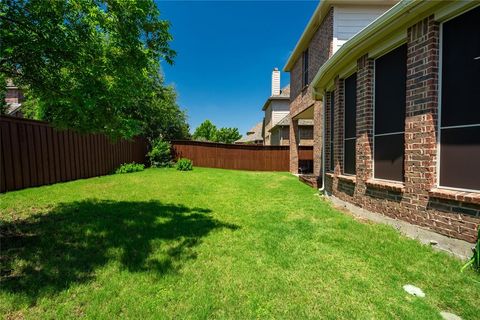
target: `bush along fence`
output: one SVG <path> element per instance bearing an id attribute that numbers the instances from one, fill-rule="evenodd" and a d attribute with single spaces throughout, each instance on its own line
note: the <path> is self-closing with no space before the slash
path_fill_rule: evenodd
<path id="1" fill-rule="evenodd" d="M 111 173 L 122 164 L 131 162 L 144 163 L 147 150 L 147 143 L 142 139 L 112 141 L 104 135 L 86 134 L 81 134 L 68 130 L 57 130 L 45 122 L 2 116 L 0 116 L 0 129 L 0 193 L 24 188 L 104 175 Z"/>
<path id="2" fill-rule="evenodd" d="M 288 146 L 269 146 L 247 145 L 239 145 L 216 143 L 183 140 L 179 141 L 171 141 L 172 153 L 175 160 L 182 158 L 187 158 L 192 160 L 194 166 L 240 170 L 263 171 L 289 171 L 289 164 L 290 158 Z M 300 147 L 299 156 L 300 160 L 313 160 L 313 147 Z"/>

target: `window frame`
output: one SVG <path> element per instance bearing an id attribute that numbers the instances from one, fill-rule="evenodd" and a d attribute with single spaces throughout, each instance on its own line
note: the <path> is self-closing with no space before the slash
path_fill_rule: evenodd
<path id="1" fill-rule="evenodd" d="M 439 56 L 438 73 L 437 100 L 438 110 L 436 134 L 437 138 L 436 163 L 436 177 L 435 186 L 440 189 L 448 190 L 465 192 L 480 193 L 480 189 L 458 188 L 460 187 L 443 186 L 441 183 L 441 177 L 440 173 L 441 167 L 441 139 L 442 129 L 468 128 L 469 127 L 479 127 L 480 124 L 459 125 L 442 127 L 442 100 L 443 92 L 442 88 L 443 84 L 443 55 L 444 33 L 444 24 L 449 21 L 457 18 L 468 11 L 462 12 L 442 21 L 439 26 Z"/>
<path id="2" fill-rule="evenodd" d="M 390 50 L 379 55 L 374 58 L 373 69 L 373 77 L 372 104 L 373 108 L 372 113 L 373 124 L 372 133 L 372 178 L 373 180 L 386 182 L 390 183 L 403 184 L 405 183 L 405 166 L 403 169 L 403 180 L 401 181 L 381 178 L 377 178 L 375 175 L 375 151 L 376 147 L 375 136 L 382 136 L 393 135 L 403 133 L 405 137 L 405 124 L 404 127 L 404 131 L 400 132 L 387 133 L 381 134 L 376 135 L 376 105 L 377 107 L 376 98 L 376 71 L 377 67 L 376 60 L 386 55 L 402 46 L 407 44 L 406 40 L 401 42 L 400 42 L 390 49 Z M 404 162 L 405 160 L 405 149 L 404 147 L 403 152 Z M 405 63 L 407 63 L 408 55 L 407 56 Z M 406 119 L 406 111 L 405 116 L 404 123 Z"/>
<path id="3" fill-rule="evenodd" d="M 299 136 L 300 140 L 314 140 L 314 137 L 313 126 L 312 126 L 302 125 L 304 126 L 299 126 Z M 306 134 L 307 132 L 308 134 L 308 135 Z"/>
<path id="4" fill-rule="evenodd" d="M 302 56 L 302 88 L 304 88 L 308 86 L 308 78 L 309 58 L 309 49 L 308 47 L 303 51 Z"/>
<path id="5" fill-rule="evenodd" d="M 343 130 L 342 153 L 343 151 L 342 157 L 343 159 L 342 174 L 348 176 L 356 176 L 357 172 L 356 171 L 356 145 L 357 135 L 356 133 L 357 129 L 356 125 L 357 117 L 357 96 L 358 84 L 357 79 L 358 75 L 356 69 L 347 75 L 342 79 L 343 83 Z M 346 79 L 351 78 L 355 74 L 355 137 L 351 138 L 346 138 L 346 132 L 345 128 L 346 120 Z M 355 165 L 355 173 L 349 173 L 345 172 L 345 151 L 346 141 L 350 141 L 355 139 L 355 145 L 354 149 L 355 153 L 354 161 Z"/>
<path id="6" fill-rule="evenodd" d="M 335 161 L 334 153 L 335 147 L 334 143 L 335 129 L 334 123 L 335 125 L 335 90 L 331 90 L 333 91 L 329 92 L 330 98 L 330 113 L 329 118 L 330 126 L 329 124 L 330 134 L 330 139 L 329 143 L 330 153 L 329 165 L 330 165 L 329 169 L 330 173 L 335 171 Z"/>

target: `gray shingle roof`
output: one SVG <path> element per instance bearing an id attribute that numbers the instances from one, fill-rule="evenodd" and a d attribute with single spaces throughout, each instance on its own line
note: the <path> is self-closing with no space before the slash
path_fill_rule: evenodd
<path id="1" fill-rule="evenodd" d="M 262 110 L 266 110 L 271 100 L 286 100 L 290 99 L 290 86 L 288 83 L 288 85 L 281 89 L 279 95 L 271 96 L 266 100 L 262 108 Z"/>
<path id="2" fill-rule="evenodd" d="M 240 139 L 234 142 L 237 143 L 251 143 L 257 141 L 263 141 L 263 137 L 262 133 L 263 129 L 263 121 L 258 123 L 247 132 L 247 135 L 244 136 Z"/>
<path id="3" fill-rule="evenodd" d="M 281 126 L 289 126 L 290 122 L 290 115 L 288 115 L 283 118 L 274 126 L 269 130 L 270 132 L 275 128 Z M 313 119 L 299 119 L 298 121 L 298 125 L 303 126 L 313 126 L 314 124 Z"/>

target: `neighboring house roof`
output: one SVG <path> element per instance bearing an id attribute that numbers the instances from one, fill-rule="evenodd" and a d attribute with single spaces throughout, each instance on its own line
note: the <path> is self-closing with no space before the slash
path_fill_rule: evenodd
<path id="1" fill-rule="evenodd" d="M 289 100 L 290 98 L 290 86 L 289 84 L 280 90 L 280 95 L 270 96 L 266 101 L 263 106 L 262 110 L 265 111 L 268 106 L 272 100 Z"/>
<path id="2" fill-rule="evenodd" d="M 454 15 L 455 13 L 470 7 L 478 6 L 478 2 L 472 1 L 460 1 L 456 2 L 444 1 L 413 1 L 403 0 L 382 15 L 350 39 L 325 63 L 321 67 L 318 71 L 312 82 L 314 98 L 321 99 L 323 91 L 334 76 L 334 75 L 351 64 L 364 54 L 371 48 L 380 43 L 387 37 L 396 40 L 402 41 L 406 36 L 406 32 L 397 33 L 399 29 L 404 28 L 414 21 L 435 9 L 438 10 L 444 9 L 445 18 Z M 384 47 L 383 50 L 388 50 L 392 47 Z M 452 10 L 445 10 L 449 5 Z M 390 43 L 390 45 L 395 45 L 395 43 Z"/>
<path id="3" fill-rule="evenodd" d="M 263 141 L 262 133 L 263 127 L 263 121 L 258 123 L 248 131 L 247 130 L 247 135 L 236 141 L 234 142 L 237 143 L 250 143 L 258 141 Z"/>
<path id="4" fill-rule="evenodd" d="M 302 34 L 282 71 L 289 72 L 293 67 L 293 66 L 302 52 L 307 48 L 313 36 L 323 21 L 324 17 L 326 16 L 329 11 L 331 6 L 336 5 L 370 5 L 395 4 L 399 0 L 320 0 L 318 5 Z"/>
<path id="5" fill-rule="evenodd" d="M 20 111 L 22 103 L 7 103 L 7 105 L 6 114 L 9 115 L 13 114 L 19 111 Z"/>
<path id="6" fill-rule="evenodd" d="M 19 88 L 13 83 L 12 79 L 7 79 L 6 82 L 7 96 L 5 97 L 6 105 L 6 114 L 9 115 L 14 115 L 22 110 L 21 109 L 23 99 L 19 99 L 18 96 L 14 97 L 9 97 L 8 93 L 12 90 L 18 90 Z"/>
<path id="7" fill-rule="evenodd" d="M 276 128 L 282 126 L 289 126 L 290 124 L 290 115 L 287 115 L 282 119 L 274 126 L 268 131 L 270 132 Z M 314 124 L 314 123 L 313 119 L 299 119 L 298 121 L 298 125 L 301 126 L 313 126 Z"/>

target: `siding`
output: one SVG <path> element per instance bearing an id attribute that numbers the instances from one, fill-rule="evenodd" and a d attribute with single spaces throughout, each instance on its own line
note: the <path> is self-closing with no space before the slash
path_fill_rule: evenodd
<path id="1" fill-rule="evenodd" d="M 276 125 L 277 123 L 289 114 L 290 110 L 289 100 L 284 100 L 280 101 L 272 101 L 272 126 Z"/>
<path id="2" fill-rule="evenodd" d="M 369 7 L 347 6 L 343 6 L 339 7 L 335 7 L 334 10 L 333 35 L 333 49 L 335 53 L 347 40 L 348 40 L 389 9 L 390 7 L 379 6 Z"/>

